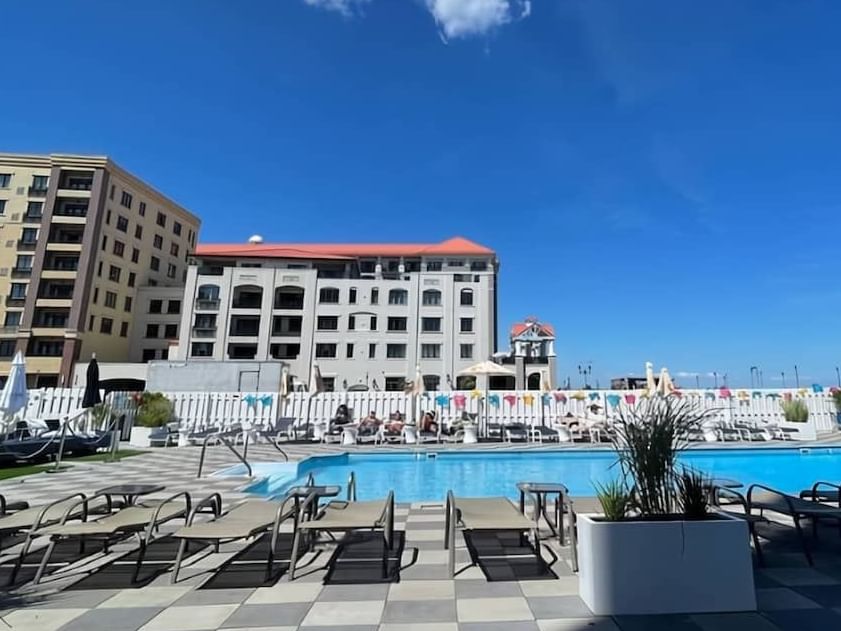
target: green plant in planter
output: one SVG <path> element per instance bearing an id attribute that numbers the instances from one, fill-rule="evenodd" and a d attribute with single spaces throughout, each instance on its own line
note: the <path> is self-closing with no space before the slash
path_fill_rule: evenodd
<path id="1" fill-rule="evenodd" d="M 809 411 L 805 401 L 798 399 L 792 399 L 781 403 L 782 410 L 786 421 L 794 423 L 805 423 L 808 421 Z"/>
<path id="2" fill-rule="evenodd" d="M 625 485 L 620 480 L 613 480 L 603 485 L 596 483 L 595 485 L 597 497 L 601 505 L 606 520 L 611 521 L 622 521 L 627 515 L 631 497 Z"/>
<path id="3" fill-rule="evenodd" d="M 835 407 L 837 413 L 841 415 L 841 390 L 833 390 L 831 394 Z"/>
<path id="4" fill-rule="evenodd" d="M 689 519 L 703 519 L 708 510 L 710 479 L 701 472 L 684 467 L 677 479 L 679 502 L 685 516 Z"/>
<path id="5" fill-rule="evenodd" d="M 95 427 L 98 427 L 104 429 L 116 418 L 116 416 L 108 405 L 104 403 L 100 403 L 90 408 L 91 419 Z"/>
<path id="6" fill-rule="evenodd" d="M 691 435 L 699 431 L 702 423 L 716 411 L 702 410 L 689 400 L 673 396 L 656 396 L 639 402 L 635 407 L 620 408 L 618 417 L 614 422 L 613 444 L 624 479 L 631 488 L 630 508 L 642 519 L 655 519 L 659 516 L 674 514 L 681 506 L 679 494 L 679 476 L 676 470 L 677 457 L 682 450 L 688 446 Z"/>
<path id="7" fill-rule="evenodd" d="M 136 421 L 137 425 L 148 427 L 161 427 L 165 425 L 172 419 L 173 413 L 173 407 L 172 403 L 166 396 L 160 393 L 145 392 L 141 395 L 138 407 Z"/>

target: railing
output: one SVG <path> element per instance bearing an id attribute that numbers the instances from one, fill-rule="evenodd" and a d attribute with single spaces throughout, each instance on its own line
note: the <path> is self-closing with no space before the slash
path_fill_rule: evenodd
<path id="1" fill-rule="evenodd" d="M 214 338 L 216 334 L 217 328 L 215 327 L 193 327 L 192 332 L 192 336 L 195 338 Z"/>
<path id="2" fill-rule="evenodd" d="M 351 471 L 349 475 L 348 480 L 346 492 L 347 496 L 347 501 L 357 501 L 357 488 L 355 472 Z"/>
<path id="3" fill-rule="evenodd" d="M 27 188 L 29 196 L 34 197 L 42 197 L 47 196 L 48 188 L 44 188 L 31 186 Z"/>
<path id="4" fill-rule="evenodd" d="M 198 298 L 195 302 L 195 308 L 198 310 L 218 310 L 220 305 L 220 299 L 204 299 Z"/>
<path id="5" fill-rule="evenodd" d="M 31 275 L 32 271 L 32 267 L 13 267 L 11 270 L 11 277 L 14 278 L 27 277 Z"/>
<path id="6" fill-rule="evenodd" d="M 43 214 L 39 213 L 25 213 L 23 216 L 23 222 L 41 222 Z"/>
<path id="7" fill-rule="evenodd" d="M 204 439 L 202 445 L 197 474 L 197 478 L 201 478 L 204 464 L 207 446 L 211 440 L 217 440 L 228 448 L 246 468 L 248 473 L 248 477 L 253 477 L 253 471 L 251 466 L 246 459 L 248 443 L 248 433 L 245 434 L 244 443 L 244 454 L 240 454 L 227 438 L 224 431 L 208 435 Z"/>
<path id="8" fill-rule="evenodd" d="M 17 296 L 7 295 L 5 299 L 5 304 L 8 306 L 18 306 L 23 304 L 26 300 L 26 296 Z"/>
<path id="9" fill-rule="evenodd" d="M 17 241 L 17 249 L 20 250 L 27 251 L 34 250 L 37 245 L 37 240 L 23 240 L 21 239 Z"/>

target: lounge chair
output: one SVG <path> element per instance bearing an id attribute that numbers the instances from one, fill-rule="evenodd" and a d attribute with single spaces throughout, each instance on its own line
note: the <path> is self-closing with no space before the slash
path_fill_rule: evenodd
<path id="1" fill-rule="evenodd" d="M 387 556 L 394 544 L 394 494 L 391 490 L 385 500 L 365 501 L 331 501 L 310 519 L 302 519 L 296 529 L 292 549 L 292 557 L 290 565 L 290 580 L 294 580 L 296 566 L 299 555 L 302 537 L 309 536 L 316 540 L 319 532 L 336 533 L 346 533 L 358 530 L 382 531 L 384 543 L 383 564 L 384 579 L 387 571 Z M 313 515 L 315 497 L 311 495 L 303 503 L 300 508 L 300 515 Z"/>
<path id="2" fill-rule="evenodd" d="M 799 495 L 800 498 L 810 500 L 814 502 L 818 502 L 838 504 L 841 508 L 841 485 L 829 482 L 818 481 L 809 489 L 802 490 Z"/>
<path id="3" fill-rule="evenodd" d="M 529 436 L 532 442 L 537 442 L 541 443 L 545 441 L 569 442 L 572 440 L 571 435 L 566 429 L 561 430 L 543 426 L 537 426 L 529 428 Z"/>
<path id="4" fill-rule="evenodd" d="M 751 513 L 747 500 L 742 494 L 730 488 L 714 486 L 711 493 L 712 499 L 711 506 L 714 511 L 726 514 L 733 517 L 744 520 L 748 526 L 750 536 L 753 541 L 759 565 L 764 566 L 764 558 L 759 538 L 756 529 L 756 524 L 762 522 L 766 523 L 769 521 L 764 516 Z M 731 510 L 727 507 L 738 505 L 742 508 L 741 512 Z"/>
<path id="5" fill-rule="evenodd" d="M 528 441 L 529 437 L 528 430 L 524 424 L 516 423 L 508 424 L 503 427 L 503 437 L 506 442 L 523 441 L 523 442 Z"/>
<path id="6" fill-rule="evenodd" d="M 190 541 L 211 541 L 217 551 L 220 543 L 245 539 L 259 535 L 267 531 L 271 531 L 271 542 L 267 558 L 266 579 L 270 578 L 277 546 L 280 525 L 291 516 L 294 520 L 297 528 L 300 505 L 296 498 L 287 498 L 282 501 L 254 500 L 246 500 L 234 506 L 224 513 L 221 512 L 221 496 L 213 494 L 200 502 L 193 508 L 184 527 L 174 533 L 173 537 L 180 540 L 174 568 L 171 577 L 171 583 L 176 583 L 185 552 Z M 197 514 L 207 507 L 211 508 L 215 516 L 211 521 L 195 524 L 193 522 Z M 293 500 L 294 504 L 290 507 L 289 502 Z"/>
<path id="7" fill-rule="evenodd" d="M 23 510 L 28 509 L 30 505 L 25 501 L 10 501 L 6 499 L 7 498 L 0 493 L 0 517 L 5 516 L 6 514 Z"/>
<path id="8" fill-rule="evenodd" d="M 841 524 L 841 507 L 835 507 L 786 494 L 782 492 L 763 485 L 755 484 L 749 487 L 747 494 L 748 513 L 753 513 L 753 509 L 759 509 L 761 516 L 766 510 L 790 517 L 793 521 L 797 536 L 809 565 L 813 566 L 813 559 L 801 526 L 801 519 L 812 519 L 813 536 L 817 537 L 817 527 L 819 519 L 835 519 Z"/>
<path id="9" fill-rule="evenodd" d="M 448 567 L 451 578 L 455 575 L 455 544 L 456 530 L 460 529 L 467 532 L 492 531 L 514 531 L 519 533 L 528 532 L 532 535 L 536 556 L 540 556 L 537 521 L 526 517 L 505 497 L 478 498 L 462 498 L 456 499 L 452 491 L 448 491 L 445 512 L 445 549 L 449 549 Z"/>
<path id="10" fill-rule="evenodd" d="M 83 520 L 75 523 L 68 523 L 68 518 L 62 518 L 58 524 L 42 529 L 41 534 L 50 536 L 50 543 L 42 559 L 34 580 L 35 584 L 39 583 L 53 551 L 58 541 L 66 539 L 102 539 L 107 544 L 116 537 L 138 533 L 143 533 L 140 537 L 140 550 L 135 567 L 132 582 L 136 581 L 144 559 L 147 548 L 159 526 L 171 520 L 183 517 L 187 519 L 190 513 L 191 503 L 190 495 L 185 492 L 180 492 L 160 501 L 147 505 L 139 504 L 130 506 L 92 521 L 85 521 L 84 517 L 90 513 L 90 506 L 93 501 L 100 499 L 110 502 L 110 496 L 98 495 L 79 500 L 66 511 L 69 516 L 76 507 L 83 511 Z"/>

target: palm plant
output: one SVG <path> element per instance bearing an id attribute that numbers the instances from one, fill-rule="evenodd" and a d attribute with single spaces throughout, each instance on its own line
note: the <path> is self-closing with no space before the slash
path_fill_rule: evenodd
<path id="1" fill-rule="evenodd" d="M 595 485 L 597 497 L 601 505 L 605 518 L 609 521 L 621 521 L 626 517 L 628 510 L 630 499 L 630 495 L 624 483 L 618 480 L 613 480 L 603 485 L 596 483 Z"/>
<path id="2" fill-rule="evenodd" d="M 683 467 L 677 481 L 680 506 L 685 516 L 690 519 L 702 519 L 707 513 L 709 499 L 710 479 L 699 471 Z"/>
<path id="3" fill-rule="evenodd" d="M 674 513 L 680 504 L 678 500 L 678 476 L 676 468 L 678 454 L 689 444 L 690 436 L 699 430 L 702 422 L 712 414 L 712 410 L 704 411 L 688 400 L 673 396 L 659 396 L 644 400 L 635 406 L 621 409 L 614 425 L 615 432 L 612 441 L 618 456 L 618 462 L 627 483 L 632 486 L 631 507 L 643 518 Z"/>
<path id="4" fill-rule="evenodd" d="M 792 399 L 794 400 L 783 401 L 781 405 L 786 422 L 805 423 L 808 421 L 809 411 L 805 401 L 798 399 Z"/>

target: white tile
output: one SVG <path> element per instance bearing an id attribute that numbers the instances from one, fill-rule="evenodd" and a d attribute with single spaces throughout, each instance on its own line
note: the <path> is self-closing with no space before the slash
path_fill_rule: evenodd
<path id="1" fill-rule="evenodd" d="M 486 577 L 479 567 L 475 565 L 461 569 L 462 567 L 457 562 L 456 567 L 457 576 L 455 576 L 455 580 L 475 580 L 479 579 L 486 580 Z"/>
<path id="2" fill-rule="evenodd" d="M 57 609 L 31 609 L 27 608 L 14 611 L 4 616 L 0 622 L 0 626 L 16 631 L 20 630 L 54 631 L 88 611 L 87 609 L 79 608 Z"/>
<path id="3" fill-rule="evenodd" d="M 407 541 L 441 541 L 443 546 L 444 534 L 443 529 L 418 529 L 414 530 L 410 529 L 406 531 L 406 537 Z"/>
<path id="4" fill-rule="evenodd" d="M 415 522 L 437 522 L 442 524 L 442 529 L 445 522 L 445 516 L 442 514 L 430 514 L 417 513 L 411 514 L 408 518 L 407 523 L 411 524 Z"/>
<path id="5" fill-rule="evenodd" d="M 534 597 L 564 595 L 578 595 L 579 586 L 577 577 L 570 577 L 564 576 L 554 580 L 546 580 L 524 581 L 520 582 L 519 584 L 524 595 L 528 597 Z"/>
<path id="6" fill-rule="evenodd" d="M 458 623 L 442 623 L 385 623 L 379 626 L 379 631 L 458 631 Z"/>
<path id="7" fill-rule="evenodd" d="M 388 595 L 388 600 L 420 600 L 451 599 L 455 597 L 454 581 L 450 580 L 408 580 L 397 583 L 391 585 Z"/>
<path id="8" fill-rule="evenodd" d="M 416 563 L 419 564 L 447 564 L 448 562 L 449 551 L 445 550 L 419 550 L 418 553 Z"/>
<path id="9" fill-rule="evenodd" d="M 379 625 L 384 606 L 384 601 L 345 601 L 343 602 L 334 602 L 314 603 L 302 623 L 301 627 L 312 626 L 339 626 L 362 625 Z"/>
<path id="10" fill-rule="evenodd" d="M 461 599 L 457 601 L 457 613 L 459 622 L 498 622 L 528 620 L 534 619 L 527 601 L 524 597 L 500 597 L 498 598 L 487 598 Z"/>
<path id="11" fill-rule="evenodd" d="M 189 591 L 192 587 L 184 586 L 148 587 L 135 590 L 131 589 L 123 590 L 101 604 L 100 607 L 117 607 L 121 608 L 136 607 L 167 607 L 173 603 Z"/>
<path id="12" fill-rule="evenodd" d="M 226 627 L 223 631 L 297 631 L 299 627 L 295 626 L 274 626 L 270 627 L 242 627 L 232 628 Z"/>
<path id="13" fill-rule="evenodd" d="M 246 604 L 252 605 L 259 604 L 292 603 L 297 602 L 314 602 L 322 590 L 322 585 L 319 583 L 279 583 L 273 587 L 259 588 L 247 599 Z"/>
<path id="14" fill-rule="evenodd" d="M 238 603 L 229 605 L 188 606 L 180 607 L 168 607 L 142 627 L 140 631 L 197 631 L 209 629 L 216 629 L 239 607 Z"/>

